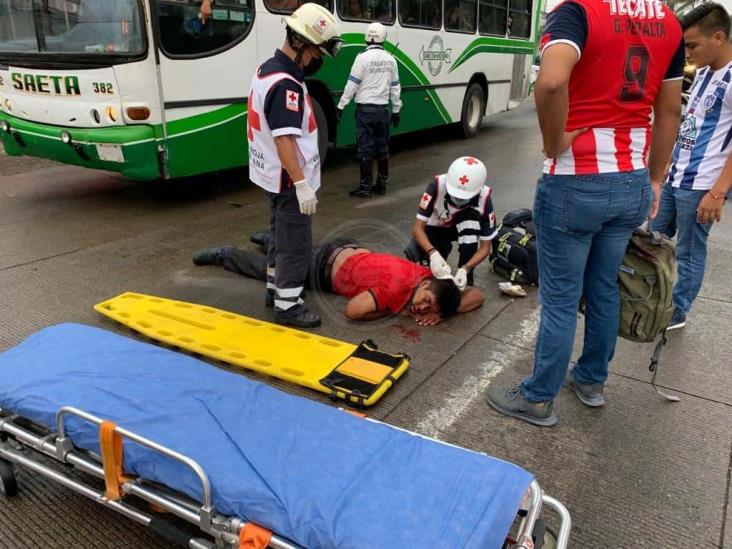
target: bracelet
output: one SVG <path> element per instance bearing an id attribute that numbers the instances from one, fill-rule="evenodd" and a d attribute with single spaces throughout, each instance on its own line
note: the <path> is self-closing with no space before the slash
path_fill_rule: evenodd
<path id="1" fill-rule="evenodd" d="M 717 195 L 714 194 L 711 189 L 708 192 L 708 193 L 713 199 L 717 200 L 724 199 L 726 194 L 727 193 L 721 193 Z"/>

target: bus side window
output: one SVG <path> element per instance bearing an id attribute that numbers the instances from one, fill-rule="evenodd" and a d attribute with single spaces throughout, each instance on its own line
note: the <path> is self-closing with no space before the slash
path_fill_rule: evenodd
<path id="1" fill-rule="evenodd" d="M 449 31 L 455 31 L 469 33 L 474 33 L 476 30 L 476 19 L 477 5 L 475 0 L 445 0 L 445 29 Z"/>
<path id="2" fill-rule="evenodd" d="M 392 24 L 395 19 L 394 0 L 338 0 L 337 5 L 339 15 L 342 19 L 368 22 L 377 21 L 388 24 Z"/>
<path id="3" fill-rule="evenodd" d="M 291 13 L 300 6 L 308 1 L 316 3 L 332 11 L 332 5 L 330 0 L 264 0 L 265 5 L 270 12 L 289 14 Z"/>
<path id="4" fill-rule="evenodd" d="M 480 34 L 506 36 L 508 29 L 508 0 L 479 0 L 479 30 Z"/>
<path id="5" fill-rule="evenodd" d="M 167 54 L 174 56 L 203 56 L 235 44 L 248 34 L 254 19 L 253 0 L 216 0 L 213 6 L 212 16 L 204 25 L 199 19 L 201 0 L 158 0 L 157 11 L 162 49 Z"/>
<path id="6" fill-rule="evenodd" d="M 532 0 L 510 0 L 508 35 L 523 38 L 529 38 L 531 34 L 531 22 Z"/>
<path id="7" fill-rule="evenodd" d="M 441 0 L 402 0 L 399 5 L 400 22 L 405 26 L 412 26 L 425 28 L 440 29 L 442 25 L 442 4 Z"/>

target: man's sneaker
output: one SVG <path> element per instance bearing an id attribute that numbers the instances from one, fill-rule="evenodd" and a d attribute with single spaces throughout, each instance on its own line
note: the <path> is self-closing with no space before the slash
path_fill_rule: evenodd
<path id="1" fill-rule="evenodd" d="M 268 308 L 272 308 L 274 307 L 275 297 L 275 291 L 270 289 L 267 289 L 265 299 L 265 306 Z"/>
<path id="2" fill-rule="evenodd" d="M 251 234 L 249 238 L 250 242 L 261 247 L 266 254 L 270 247 L 273 240 L 272 232 L 268 230 L 263 231 L 259 231 Z"/>
<path id="3" fill-rule="evenodd" d="M 318 315 L 310 311 L 304 305 L 295 305 L 295 306 L 286 311 L 276 310 L 275 315 L 275 323 L 302 328 L 311 328 L 321 326 L 321 320 Z"/>
<path id="4" fill-rule="evenodd" d="M 517 418 L 542 427 L 549 427 L 557 424 L 557 417 L 554 408 L 553 401 L 537 403 L 526 400 L 522 393 L 520 385 L 516 385 L 509 388 L 494 386 L 489 387 L 486 393 L 487 403 L 493 408 L 499 412 L 509 416 Z"/>
<path id="5" fill-rule="evenodd" d="M 670 321 L 666 328 L 667 331 L 683 328 L 686 324 L 686 315 L 677 309 L 675 307 Z"/>
<path id="6" fill-rule="evenodd" d="M 569 368 L 565 378 L 564 385 L 572 390 L 580 401 L 588 407 L 603 407 L 606 403 L 604 396 L 604 384 L 582 384 L 575 380 L 573 375 L 574 365 Z"/>
<path id="7" fill-rule="evenodd" d="M 192 258 L 193 263 L 198 266 L 207 265 L 223 265 L 223 256 L 230 250 L 234 248 L 231 246 L 221 246 L 217 247 L 206 248 L 195 253 Z"/>

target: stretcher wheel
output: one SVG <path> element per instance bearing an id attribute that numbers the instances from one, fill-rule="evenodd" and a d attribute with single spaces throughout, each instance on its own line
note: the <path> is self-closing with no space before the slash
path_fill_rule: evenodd
<path id="1" fill-rule="evenodd" d="M 544 534 L 542 549 L 557 549 L 557 535 L 550 527 L 546 527 Z"/>
<path id="2" fill-rule="evenodd" d="M 18 491 L 17 483 L 16 480 L 12 465 L 7 461 L 0 459 L 0 491 L 7 497 L 12 497 L 16 495 Z"/>

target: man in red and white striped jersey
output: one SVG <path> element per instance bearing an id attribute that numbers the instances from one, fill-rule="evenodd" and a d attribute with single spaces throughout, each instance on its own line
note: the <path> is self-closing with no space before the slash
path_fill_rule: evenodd
<path id="1" fill-rule="evenodd" d="M 680 122 L 684 50 L 680 23 L 662 0 L 566 0 L 551 13 L 541 43 L 542 58 L 535 90 L 537 110 L 546 159 L 535 197 L 534 216 L 538 239 L 541 314 L 533 375 L 512 388 L 490 387 L 487 402 L 498 411 L 544 427 L 557 423 L 553 400 L 565 381 L 583 403 L 593 407 L 605 405 L 603 387 L 614 351 L 619 321 L 617 274 L 632 230 L 657 211 L 660 188 Z M 576 328 L 576 310 L 583 295 L 586 300 L 586 322 L 583 353 L 567 376 Z"/>

